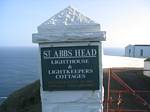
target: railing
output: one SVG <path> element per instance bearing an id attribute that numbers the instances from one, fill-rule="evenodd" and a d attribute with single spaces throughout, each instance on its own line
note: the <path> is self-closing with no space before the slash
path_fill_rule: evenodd
<path id="1" fill-rule="evenodd" d="M 130 71 L 134 71 L 131 69 L 125 69 L 127 68 L 119 69 L 114 68 L 116 69 L 111 68 L 113 69 L 110 68 L 107 73 L 108 77 L 107 88 L 107 97 L 104 102 L 104 104 L 106 104 L 105 108 L 104 106 L 104 112 L 150 112 L 150 105 L 148 101 L 143 98 L 140 94 L 144 94 L 146 93 L 150 95 L 150 90 L 136 90 L 129 86 L 124 80 L 119 77 L 117 73 L 119 72 L 117 71 L 123 71 L 121 72 Z M 121 105 L 123 101 L 122 96 L 124 94 L 129 94 L 134 96 L 138 102 L 139 102 L 146 108 L 144 109 L 124 109 L 119 106 Z M 121 90 L 115 89 L 111 89 L 111 79 L 112 79 L 117 82 L 117 83 L 123 87 L 123 89 Z M 111 108 L 111 106 L 114 101 L 112 99 L 111 94 L 117 94 L 118 96 L 118 97 L 115 101 L 115 102 L 117 106 L 117 108 Z M 137 72 L 142 70 L 140 69 L 136 69 Z M 142 71 L 144 71 L 143 69 Z M 135 69 L 134 70 L 135 72 Z"/>

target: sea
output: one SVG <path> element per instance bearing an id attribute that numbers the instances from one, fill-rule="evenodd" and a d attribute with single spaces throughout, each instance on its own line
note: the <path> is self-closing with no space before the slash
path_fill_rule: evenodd
<path id="1" fill-rule="evenodd" d="M 0 104 L 13 92 L 35 81 L 39 79 L 38 68 L 38 48 L 36 47 L 0 47 Z M 104 48 L 104 54 L 107 55 L 120 56 L 124 56 L 124 48 Z"/>

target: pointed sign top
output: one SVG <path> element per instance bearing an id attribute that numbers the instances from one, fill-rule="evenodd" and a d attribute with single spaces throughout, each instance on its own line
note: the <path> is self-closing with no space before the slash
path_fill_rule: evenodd
<path id="1" fill-rule="evenodd" d="M 89 18 L 85 16 L 70 6 L 68 6 L 68 7 L 61 11 L 55 15 L 53 16 L 45 22 L 42 24 L 40 24 L 45 26 L 46 25 L 86 25 L 87 23 L 87 25 L 91 24 L 89 25 L 94 24 L 98 24 Z"/>
<path id="2" fill-rule="evenodd" d="M 63 42 L 88 41 L 101 41 L 105 40 L 106 35 L 105 37 L 106 32 L 105 31 L 101 31 L 100 26 L 100 25 L 89 18 L 85 16 L 70 6 L 68 6 L 68 7 L 58 13 L 43 23 L 38 27 L 38 33 L 32 35 L 33 39 L 33 42 L 37 43 L 52 42 Z"/>

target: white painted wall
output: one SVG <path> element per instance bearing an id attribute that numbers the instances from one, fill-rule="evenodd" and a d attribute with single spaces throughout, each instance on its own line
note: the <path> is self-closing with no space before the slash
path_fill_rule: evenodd
<path id="1" fill-rule="evenodd" d="M 138 46 L 134 45 L 130 45 L 126 47 L 125 50 L 125 56 L 131 57 L 135 57 L 142 58 L 150 57 L 150 46 L 140 46 L 142 45 Z M 143 50 L 143 55 L 141 55 L 141 50 Z M 129 52 L 129 50 L 130 50 L 130 51 Z"/>
<path id="2" fill-rule="evenodd" d="M 135 57 L 150 57 L 150 46 L 135 46 Z M 143 56 L 141 56 L 140 52 L 141 54 L 141 50 L 143 50 Z"/>
<path id="3" fill-rule="evenodd" d="M 144 74 L 144 75 L 150 77 L 150 61 L 144 61 L 144 71 L 145 69 Z"/>
<path id="4" fill-rule="evenodd" d="M 134 68 L 144 68 L 144 62 L 145 58 L 136 58 L 130 57 L 116 56 L 103 55 L 103 59 L 102 57 L 103 61 L 103 68 L 111 68 L 115 67 L 113 68 L 120 67 L 124 67 L 131 68 L 129 67 Z"/>
<path id="5" fill-rule="evenodd" d="M 125 56 L 130 57 L 134 57 L 134 46 L 132 45 L 128 45 L 125 49 Z"/>

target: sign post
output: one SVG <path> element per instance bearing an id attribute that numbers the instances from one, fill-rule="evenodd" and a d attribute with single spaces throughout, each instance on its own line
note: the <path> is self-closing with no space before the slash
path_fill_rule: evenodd
<path id="1" fill-rule="evenodd" d="M 87 17 L 83 16 L 81 13 L 70 7 L 68 7 L 62 11 L 45 22 L 38 27 L 38 33 L 32 35 L 33 41 L 35 43 L 39 43 L 39 70 L 41 86 L 41 92 L 42 112 L 84 112 L 82 111 L 91 112 L 102 112 L 103 104 L 103 83 L 102 60 L 102 50 L 101 41 L 105 41 L 105 32 L 100 30 L 100 25 L 96 23 Z"/>

